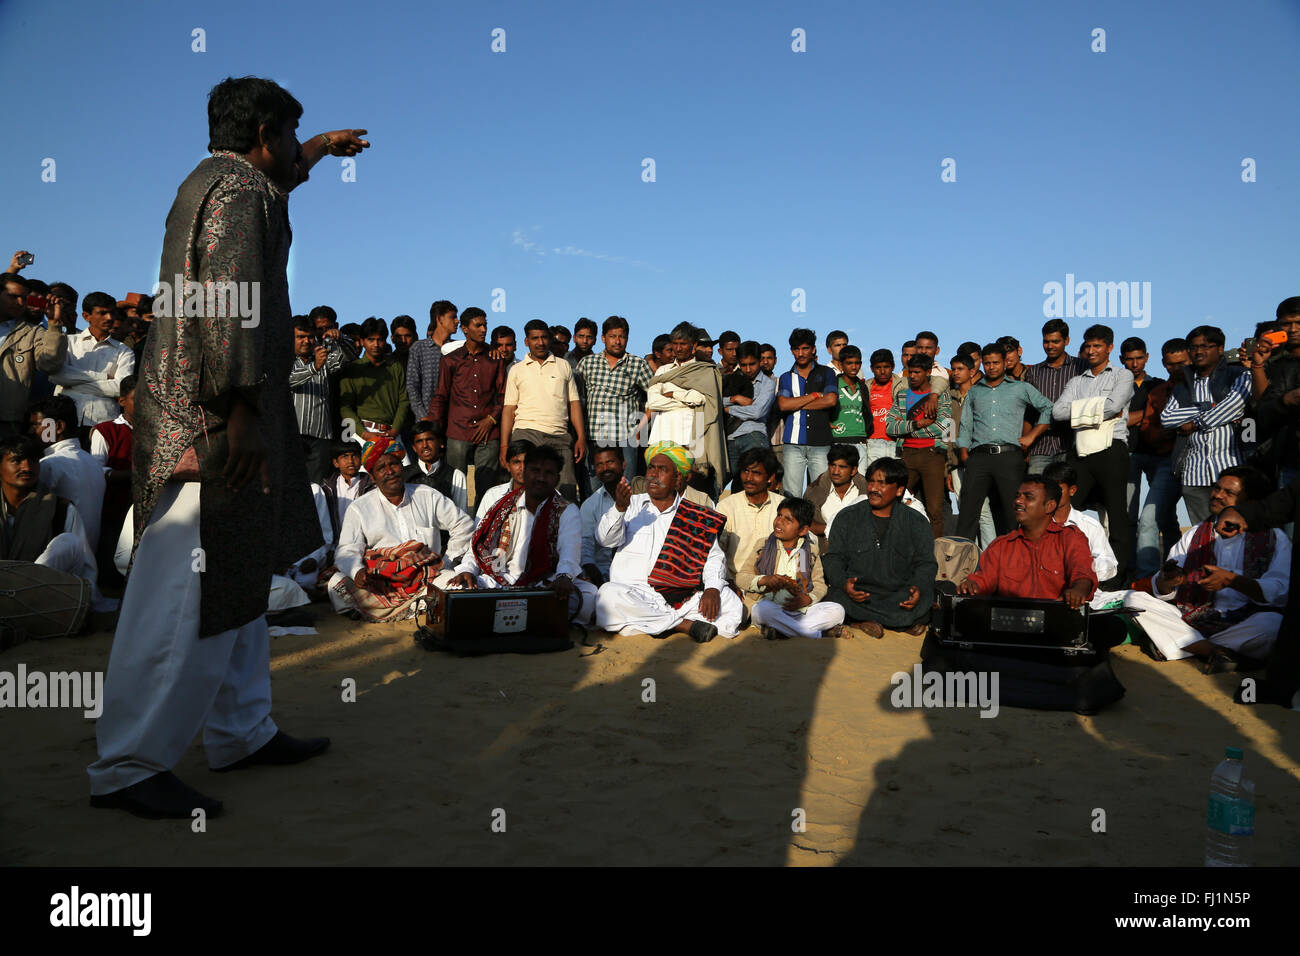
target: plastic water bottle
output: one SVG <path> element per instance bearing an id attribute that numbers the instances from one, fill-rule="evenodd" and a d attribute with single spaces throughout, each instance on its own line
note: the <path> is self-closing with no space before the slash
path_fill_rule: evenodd
<path id="1" fill-rule="evenodd" d="M 1241 749 L 1234 747 L 1226 747 L 1226 757 L 1216 768 L 1211 779 L 1207 818 L 1205 866 L 1249 867 L 1251 839 L 1254 833 L 1255 797 L 1254 783 L 1246 776 Z"/>

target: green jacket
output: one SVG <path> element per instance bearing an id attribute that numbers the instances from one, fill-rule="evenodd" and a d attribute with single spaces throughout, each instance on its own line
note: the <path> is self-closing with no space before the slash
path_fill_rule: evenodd
<path id="1" fill-rule="evenodd" d="M 352 418 L 357 435 L 363 431 L 362 421 L 373 421 L 387 424 L 400 432 L 411 423 L 411 410 L 406 388 L 405 371 L 401 363 L 393 362 L 377 365 L 364 357 L 345 366 L 339 381 L 340 418 L 344 421 Z"/>

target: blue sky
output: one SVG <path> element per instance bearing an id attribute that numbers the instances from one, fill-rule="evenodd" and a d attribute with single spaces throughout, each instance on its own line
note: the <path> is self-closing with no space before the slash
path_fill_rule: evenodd
<path id="1" fill-rule="evenodd" d="M 228 74 L 273 77 L 305 104 L 300 136 L 348 126 L 368 127 L 374 147 L 358 160 L 356 182 L 342 182 L 338 159 L 326 159 L 293 197 L 292 302 L 298 312 L 326 301 L 347 321 L 410 312 L 422 325 L 434 298 L 491 309 L 492 289 L 505 289 L 506 312 L 489 314 L 494 325 L 626 314 L 638 349 L 682 319 L 783 345 L 791 327 L 842 328 L 863 348 L 896 347 L 922 327 L 937 331 L 945 358 L 961 340 L 1018 334 L 1034 362 L 1048 281 L 1151 283 L 1149 346 L 1209 320 L 1238 342 L 1286 296 L 1298 293 L 1294 232 L 1300 138 L 1294 118 L 1300 1 L 1120 3 L 433 3 L 193 4 L 144 0 L 110 4 L 0 0 L 0 69 L 7 90 L 20 90 L 0 168 L 7 195 L 0 250 L 34 250 L 33 275 L 88 291 L 148 291 L 157 277 L 164 219 L 179 184 L 206 151 L 206 91 Z M 791 312 L 793 289 L 806 290 L 806 313 Z M 206 30 L 206 53 L 192 52 L 192 29 Z M 492 29 L 505 29 L 506 52 L 491 52 Z M 791 51 L 793 29 L 806 30 L 806 53 Z M 56 160 L 56 182 L 41 182 L 43 159 Z M 943 159 L 956 160 L 956 182 L 941 182 Z M 1092 53 L 1093 29 L 1105 29 L 1106 52 Z M 1243 183 L 1241 162 L 1255 160 L 1257 182 Z M 1117 339 L 1134 332 L 1129 318 L 1114 317 Z M 654 159 L 656 182 L 642 181 L 644 158 Z"/>

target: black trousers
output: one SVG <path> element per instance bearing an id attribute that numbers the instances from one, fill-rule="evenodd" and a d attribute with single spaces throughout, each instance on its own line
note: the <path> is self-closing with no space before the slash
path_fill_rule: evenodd
<path id="1" fill-rule="evenodd" d="M 1117 581 L 1125 581 L 1133 531 L 1129 524 L 1127 510 L 1127 489 L 1129 469 L 1129 452 L 1126 443 L 1116 440 L 1109 448 L 1081 458 L 1072 450 L 1067 456 L 1067 463 L 1075 469 L 1078 475 L 1078 490 L 1072 502 L 1073 506 L 1083 508 L 1095 488 L 1097 499 L 1107 511 L 1109 528 L 1109 541 L 1118 562 Z"/>
<path id="2" fill-rule="evenodd" d="M 995 491 L 1000 506 L 992 509 L 997 535 L 1008 533 L 1014 526 L 1014 501 L 1025 472 L 1025 456 L 1017 450 L 1008 450 L 998 454 L 970 452 L 964 469 L 959 505 L 958 536 L 977 541 L 980 512 L 991 491 Z"/>
<path id="3" fill-rule="evenodd" d="M 304 450 L 309 481 L 320 484 L 332 469 L 331 451 L 336 442 L 330 439 L 320 438 L 314 436 L 300 435 Z"/>

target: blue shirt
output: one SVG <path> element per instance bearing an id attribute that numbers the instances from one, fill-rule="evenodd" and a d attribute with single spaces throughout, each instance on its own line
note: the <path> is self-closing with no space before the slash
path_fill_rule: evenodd
<path id="1" fill-rule="evenodd" d="M 774 402 L 776 394 L 776 384 L 771 378 L 761 372 L 752 380 L 753 392 L 753 402 L 749 405 L 734 405 L 730 397 L 724 399 L 724 405 L 728 415 L 740 422 L 733 433 L 728 437 L 733 440 L 743 435 L 751 433 L 765 433 L 767 416 Z"/>
<path id="2" fill-rule="evenodd" d="M 1050 420 L 1054 404 L 1028 383 L 1003 377 L 997 386 L 989 385 L 986 378 L 980 378 L 968 392 L 963 405 L 956 447 L 972 449 L 987 444 L 1018 444 L 1022 435 L 1026 410 L 1035 409 Z"/>
<path id="3" fill-rule="evenodd" d="M 782 443 L 796 445 L 829 446 L 832 441 L 830 422 L 831 409 L 801 410 L 783 414 Z M 779 379 L 777 395 L 781 397 L 796 398 L 815 392 L 838 395 L 837 374 L 833 369 L 814 363 L 810 368 L 806 379 L 794 368 L 782 374 Z"/>

